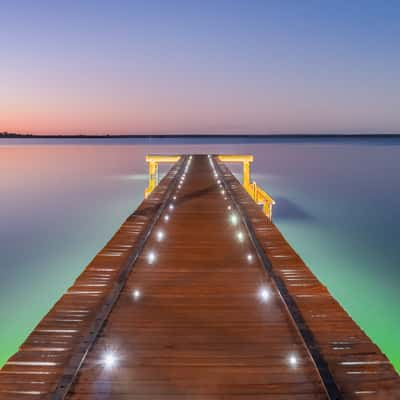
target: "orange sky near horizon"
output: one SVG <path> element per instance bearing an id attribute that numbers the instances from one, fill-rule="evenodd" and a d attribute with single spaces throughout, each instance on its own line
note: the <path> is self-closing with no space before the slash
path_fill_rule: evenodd
<path id="1" fill-rule="evenodd" d="M 0 18 L 0 131 L 37 134 L 180 134 L 222 133 L 226 134 L 367 133 L 400 133 L 400 53 L 398 49 L 400 7 L 396 3 L 383 6 L 367 0 L 361 3 L 341 1 L 323 4 L 317 2 L 213 1 L 135 1 L 107 2 L 103 0 L 78 2 L 39 0 L 32 2 L 3 0 Z"/>

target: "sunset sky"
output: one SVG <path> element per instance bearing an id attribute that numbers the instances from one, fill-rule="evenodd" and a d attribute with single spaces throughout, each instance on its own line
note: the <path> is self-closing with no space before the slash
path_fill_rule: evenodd
<path id="1" fill-rule="evenodd" d="M 305 1 L 211 0 L 83 1 L 1 0 L 0 16 L 0 132 L 73 134 L 78 133 L 102 134 L 169 133 L 400 133 L 400 1 Z"/>

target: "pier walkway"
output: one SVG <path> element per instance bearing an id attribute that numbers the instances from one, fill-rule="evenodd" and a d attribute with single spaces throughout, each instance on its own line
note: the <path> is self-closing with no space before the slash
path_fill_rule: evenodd
<path id="1" fill-rule="evenodd" d="M 0 372 L 0 399 L 41 399 L 202 400 L 231 399 L 235 400 L 400 399 L 400 380 L 389 361 L 352 320 L 311 272 L 271 222 L 271 199 L 253 183 L 243 187 L 218 156 L 195 155 L 172 158 L 173 166 L 160 183 L 151 185 L 147 197 L 44 318 Z M 264 197 L 263 208 L 254 201 L 255 193 Z"/>

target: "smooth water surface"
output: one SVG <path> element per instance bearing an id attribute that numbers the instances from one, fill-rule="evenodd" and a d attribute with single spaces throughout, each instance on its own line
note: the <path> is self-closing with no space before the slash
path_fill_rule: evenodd
<path id="1" fill-rule="evenodd" d="M 0 143 L 0 366 L 14 352 L 33 328 L 142 199 L 148 173 L 144 160 L 146 153 L 249 153 L 254 155 L 253 178 L 277 200 L 273 219 L 294 248 L 356 321 L 400 370 L 400 346 L 398 342 L 400 327 L 400 248 L 398 244 L 400 215 L 399 201 L 400 189 L 400 139 L 236 139 L 68 140 L 37 140 L 3 139 Z"/>

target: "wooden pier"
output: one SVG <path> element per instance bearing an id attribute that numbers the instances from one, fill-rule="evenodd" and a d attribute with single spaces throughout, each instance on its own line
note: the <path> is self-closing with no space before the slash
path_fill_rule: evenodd
<path id="1" fill-rule="evenodd" d="M 55 399 L 215 400 L 400 399 L 400 378 L 388 360 L 332 297 L 285 240 L 271 220 L 273 200 L 250 179 L 249 157 L 193 155 L 169 157 L 168 161 L 175 164 L 158 184 L 158 164 L 163 158 L 149 157 L 150 180 L 145 199 L 54 306 L 0 371 L 0 399 L 18 400 Z M 237 180 L 223 161 L 244 161 L 244 186 Z"/>

